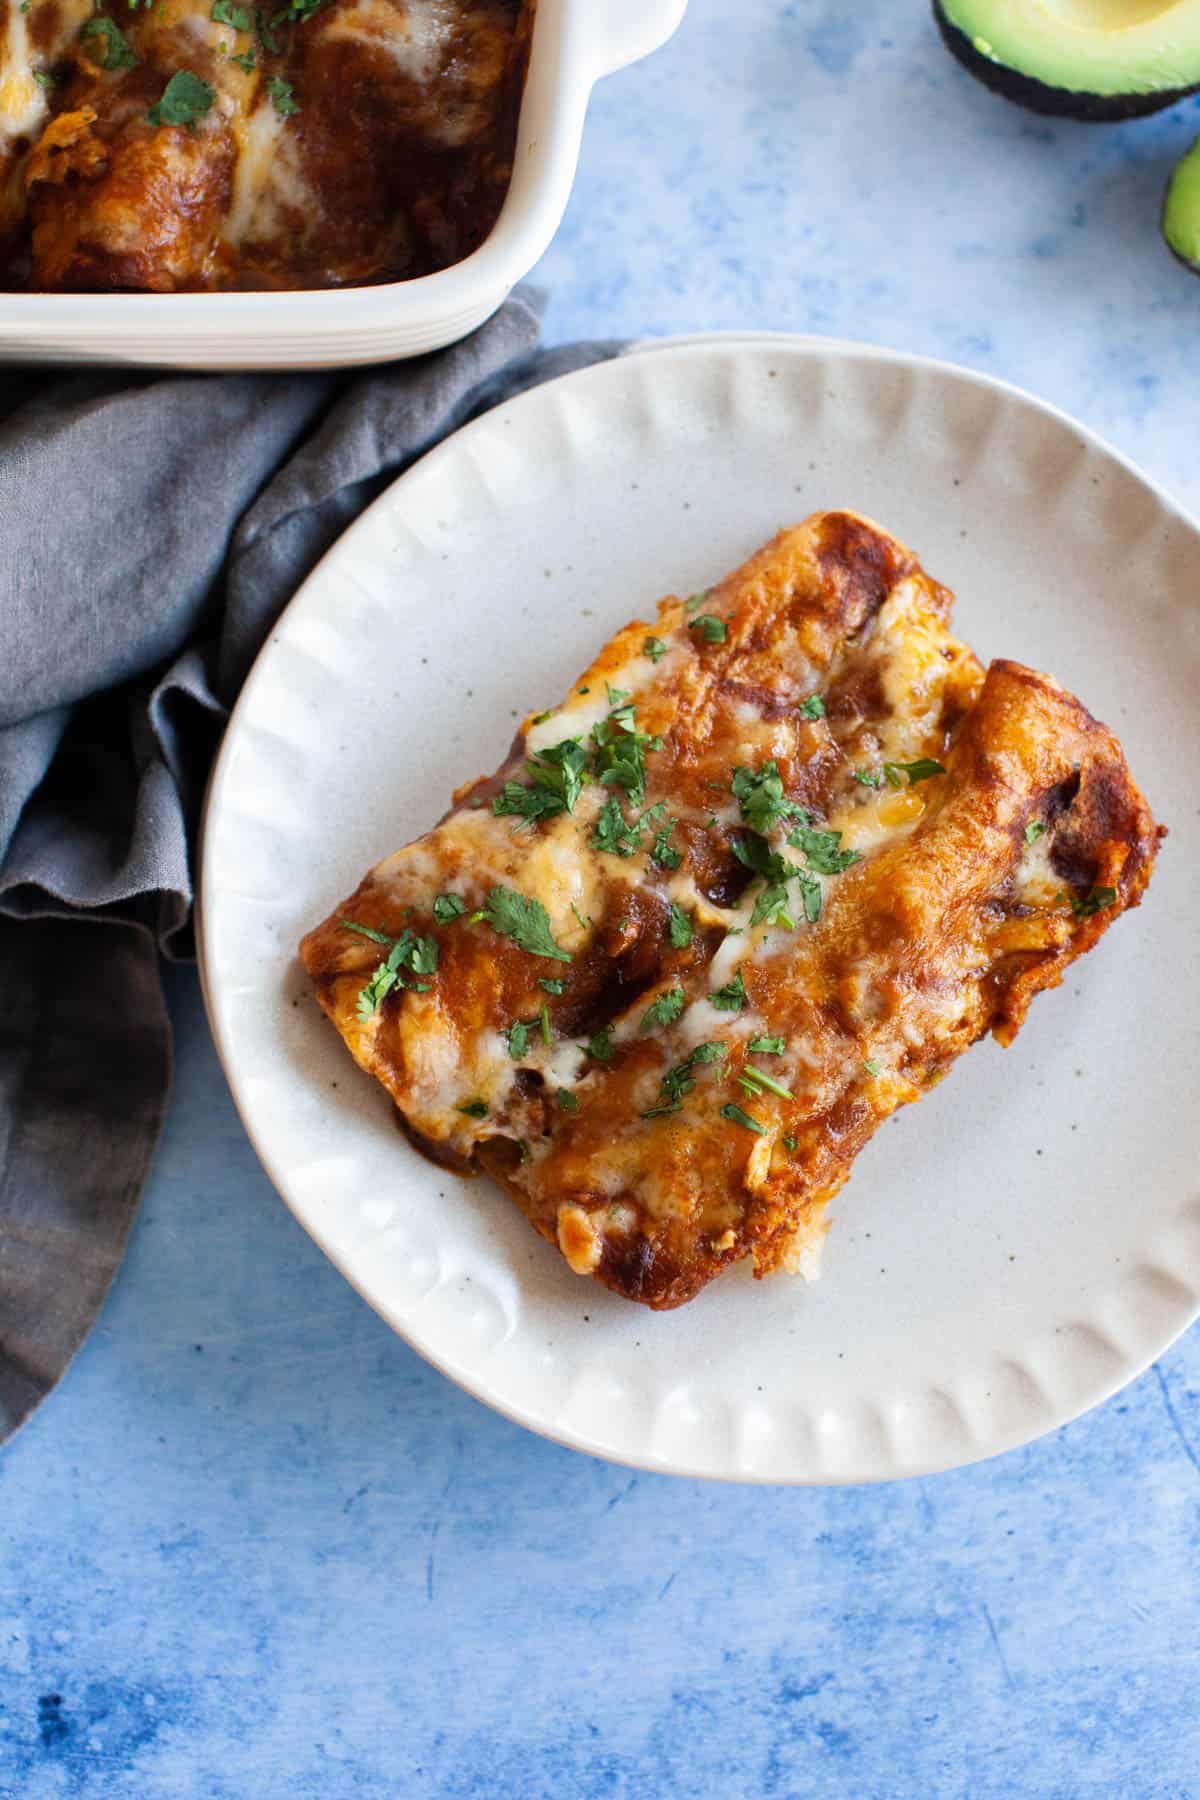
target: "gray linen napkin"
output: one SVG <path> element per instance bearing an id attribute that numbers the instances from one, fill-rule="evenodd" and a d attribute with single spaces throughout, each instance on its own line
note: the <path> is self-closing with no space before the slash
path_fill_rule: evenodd
<path id="1" fill-rule="evenodd" d="M 206 775 L 229 705 L 279 611 L 335 537 L 392 477 L 468 418 L 538 382 L 614 353 L 615 345 L 584 345 L 539 352 L 537 298 L 518 294 L 470 340 L 433 356 L 364 372 L 209 376 L 11 373 L 0 377 L 0 514 L 5 552 L 0 569 L 0 1443 L 55 1384 L 90 1327 L 118 1265 L 165 1110 L 171 1052 L 157 954 L 190 954 L 191 848 Z"/>

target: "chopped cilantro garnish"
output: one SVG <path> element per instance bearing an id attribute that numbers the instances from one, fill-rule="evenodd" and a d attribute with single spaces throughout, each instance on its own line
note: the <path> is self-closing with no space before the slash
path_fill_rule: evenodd
<path id="1" fill-rule="evenodd" d="M 513 1061 L 519 1060 L 526 1054 L 530 1027 L 527 1022 L 516 1021 L 509 1027 L 506 1035 L 509 1054 Z"/>
<path id="2" fill-rule="evenodd" d="M 647 636 L 643 645 L 643 653 L 649 657 L 655 664 L 666 653 L 666 644 L 656 636 Z"/>
<path id="3" fill-rule="evenodd" d="M 699 630 L 706 641 L 713 643 L 724 643 L 727 639 L 727 625 L 724 620 L 710 614 L 700 614 L 689 622 L 689 630 Z"/>
<path id="4" fill-rule="evenodd" d="M 733 980 L 720 989 L 710 994 L 709 999 L 718 1010 L 731 1011 L 740 1011 L 744 1005 L 747 998 L 743 974 L 740 969 Z"/>
<path id="5" fill-rule="evenodd" d="M 56 78 L 51 72 L 41 69 L 32 70 L 33 79 L 38 86 L 45 90 L 50 90 L 56 86 Z"/>
<path id="6" fill-rule="evenodd" d="M 772 758 L 757 774 L 746 766 L 735 767 L 730 789 L 738 801 L 742 816 L 757 832 L 766 833 L 782 818 L 795 816 L 807 823 L 808 816 L 801 807 L 785 798 L 783 783 L 776 763 Z"/>
<path id="7" fill-rule="evenodd" d="M 211 110 L 215 97 L 215 89 L 191 71 L 184 69 L 175 72 L 169 79 L 159 100 L 148 110 L 147 119 L 154 126 L 185 126 L 190 129 Z"/>
<path id="8" fill-rule="evenodd" d="M 673 947 L 679 949 L 688 948 L 692 942 L 693 927 L 690 915 L 675 903 L 670 904 L 670 940 Z"/>
<path id="9" fill-rule="evenodd" d="M 252 45 L 246 52 L 229 57 L 231 61 L 245 72 L 250 73 L 255 69 L 257 62 L 256 51 Z"/>
<path id="10" fill-rule="evenodd" d="M 214 0 L 210 16 L 214 22 L 228 24 L 238 31 L 249 32 L 253 27 L 253 19 L 249 9 L 232 4 L 232 0 Z"/>
<path id="11" fill-rule="evenodd" d="M 749 1115 L 741 1108 L 733 1103 L 727 1103 L 720 1108 L 720 1115 L 724 1118 L 738 1124 L 760 1136 L 767 1136 L 767 1128 Z"/>
<path id="12" fill-rule="evenodd" d="M 611 708 L 619 708 L 632 699 L 632 690 L 623 690 L 613 687 L 606 681 L 605 686 L 608 703 Z"/>
<path id="13" fill-rule="evenodd" d="M 1044 822 L 1034 821 L 1026 825 L 1024 832 L 1024 839 L 1027 845 L 1032 845 L 1044 835 L 1048 828 Z"/>
<path id="14" fill-rule="evenodd" d="M 820 919 L 822 906 L 822 890 L 818 878 L 807 871 L 801 871 L 797 876 L 802 898 L 806 920 L 810 923 L 815 923 Z"/>
<path id="15" fill-rule="evenodd" d="M 377 965 L 370 978 L 358 994 L 357 1009 L 359 1018 L 365 1021 L 373 1015 L 387 994 L 397 987 L 423 992 L 429 991 L 429 984 L 405 979 L 404 969 L 415 975 L 432 975 L 437 971 L 438 945 L 434 938 L 417 936 L 407 927 L 398 938 L 343 918 L 341 927 L 389 948 L 387 957 Z"/>
<path id="16" fill-rule="evenodd" d="M 498 886 L 489 891 L 485 911 L 486 920 L 499 934 L 512 938 L 519 948 L 530 954 L 569 963 L 572 959 L 554 940 L 547 911 L 538 900 L 526 897 L 514 890 Z"/>
<path id="17" fill-rule="evenodd" d="M 100 51 L 101 65 L 105 70 L 111 71 L 136 66 L 139 60 L 130 43 L 112 19 L 103 14 L 97 13 L 86 21 L 79 33 L 81 41 L 93 37 L 103 40 Z"/>
<path id="18" fill-rule="evenodd" d="M 685 602 L 685 611 L 689 614 L 696 612 L 708 598 L 708 589 L 692 594 Z"/>
<path id="19" fill-rule="evenodd" d="M 684 1010 L 685 1002 L 684 992 L 680 987 L 663 992 L 647 1010 L 643 1016 L 640 1028 L 643 1033 L 651 1031 L 661 1026 L 667 1026 L 675 1022 Z"/>
<path id="20" fill-rule="evenodd" d="M 906 774 L 910 785 L 915 785 L 920 782 L 946 773 L 945 767 L 935 760 L 927 758 L 922 758 L 910 763 L 899 763 L 887 762 L 883 763 L 883 772 L 889 784 L 895 788 L 903 785 L 901 777 Z"/>
<path id="21" fill-rule="evenodd" d="M 586 930 L 590 921 L 584 918 L 575 902 L 570 902 L 570 908 L 581 928 Z"/>
<path id="22" fill-rule="evenodd" d="M 763 923 L 791 930 L 795 929 L 795 921 L 788 911 L 788 889 L 786 881 L 768 883 L 757 897 L 751 919 L 751 926 Z"/>
<path id="23" fill-rule="evenodd" d="M 548 1047 L 552 1044 L 552 1036 L 547 1002 L 543 1002 L 539 1011 L 539 1022 L 542 1039 L 544 1044 Z"/>
<path id="24" fill-rule="evenodd" d="M 677 822 L 673 817 L 660 826 L 650 852 L 651 860 L 661 867 L 672 870 L 678 868 L 683 860 L 683 853 L 670 844 L 670 839 Z"/>
<path id="25" fill-rule="evenodd" d="M 614 1049 L 612 1042 L 612 1025 L 603 1028 L 592 1037 L 584 1047 L 587 1056 L 599 1062 L 607 1062 L 613 1059 Z"/>
<path id="26" fill-rule="evenodd" d="M 825 706 L 823 698 L 818 694 L 814 693 L 802 702 L 798 708 L 799 716 L 807 720 L 815 720 L 825 716 Z"/>
<path id="27" fill-rule="evenodd" d="M 877 789 L 883 785 L 884 778 L 882 772 L 866 770 L 853 770 L 851 779 L 871 789 Z"/>
<path id="28" fill-rule="evenodd" d="M 346 919 L 341 919 L 339 923 L 341 927 L 366 938 L 375 943 L 390 947 L 396 940 L 388 934 L 374 928 Z"/>
<path id="29" fill-rule="evenodd" d="M 497 815 L 515 814 L 531 823 L 537 819 L 573 812 L 581 791 L 587 763 L 587 753 L 580 739 L 570 738 L 532 756 L 526 763 L 529 784 L 510 780 L 493 800 L 493 812 Z"/>
<path id="30" fill-rule="evenodd" d="M 1070 903 L 1073 913 L 1078 917 L 1089 917 L 1112 904 L 1117 899 L 1117 889 L 1106 886 L 1093 886 L 1086 895 L 1081 898 L 1073 893 L 1070 897 Z"/>
<path id="31" fill-rule="evenodd" d="M 577 1097 L 573 1092 L 561 1087 L 556 1090 L 556 1100 L 560 1108 L 567 1111 L 574 1111 L 578 1109 L 579 1102 Z"/>
<path id="32" fill-rule="evenodd" d="M 796 1098 L 791 1090 L 771 1076 L 751 1065 L 746 1065 L 740 1078 L 744 1085 L 749 1082 L 752 1090 L 762 1091 L 766 1090 L 782 1098 L 790 1100 Z"/>
<path id="33" fill-rule="evenodd" d="M 627 821 L 616 796 L 611 795 L 597 818 L 591 841 L 592 847 L 600 851 L 626 858 L 635 854 L 640 847 L 641 839 L 641 820 Z"/>
<path id="34" fill-rule="evenodd" d="M 489 1111 L 487 1103 L 481 1099 L 474 1099 L 461 1105 L 457 1109 L 460 1113 L 473 1118 L 483 1118 L 487 1116 Z"/>
<path id="35" fill-rule="evenodd" d="M 863 1066 L 868 1074 L 874 1078 L 878 1076 L 880 1072 L 880 1065 L 878 1061 L 872 1058 L 864 1060 Z"/>
<path id="36" fill-rule="evenodd" d="M 786 1038 L 781 1035 L 775 1036 L 761 1035 L 753 1038 L 749 1041 L 748 1048 L 753 1053 L 762 1054 L 781 1055 L 786 1051 Z"/>
<path id="37" fill-rule="evenodd" d="M 781 1139 L 784 1146 L 789 1152 L 794 1152 L 797 1146 L 797 1141 L 794 1136 L 786 1135 Z"/>
<path id="38" fill-rule="evenodd" d="M 823 831 L 801 826 L 790 834 L 787 841 L 790 846 L 802 850 L 810 867 L 820 873 L 830 875 L 839 874 L 862 858 L 858 851 L 838 849 L 842 835 L 840 831 Z"/>
<path id="39" fill-rule="evenodd" d="M 546 992 L 556 996 L 561 995 L 565 990 L 566 984 L 564 980 L 552 978 L 540 978 L 538 985 Z"/>
<path id="40" fill-rule="evenodd" d="M 708 1041 L 697 1046 L 685 1060 L 667 1072 L 660 1084 L 661 1102 L 641 1115 L 644 1119 L 679 1112 L 683 1099 L 695 1085 L 694 1068 L 722 1059 L 726 1053 L 726 1046 L 719 1041 Z"/>
<path id="41" fill-rule="evenodd" d="M 272 22 L 268 21 L 264 11 L 256 8 L 255 15 L 255 26 L 258 38 L 264 49 L 270 54 L 280 54 L 281 46 L 272 29 Z"/>
<path id="42" fill-rule="evenodd" d="M 450 892 L 437 895 L 433 904 L 434 919 L 441 923 L 448 923 L 464 915 L 467 910 L 465 902 L 456 894 Z"/>
<path id="43" fill-rule="evenodd" d="M 645 752 L 662 749 L 662 738 L 642 733 L 637 729 L 634 706 L 624 703 L 595 725 L 591 735 L 593 747 L 592 768 L 594 778 L 602 784 L 619 786 L 625 790 L 633 804 L 640 805 L 645 793 Z"/>
<path id="44" fill-rule="evenodd" d="M 282 117 L 289 117 L 298 114 L 301 109 L 294 96 L 294 86 L 276 74 L 267 82 L 267 92 L 276 112 Z"/>

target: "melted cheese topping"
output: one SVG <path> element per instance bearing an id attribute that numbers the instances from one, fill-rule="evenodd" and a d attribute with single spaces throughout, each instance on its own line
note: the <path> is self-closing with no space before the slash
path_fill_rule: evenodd
<path id="1" fill-rule="evenodd" d="M 526 723 L 529 755 L 573 738 L 588 747 L 615 707 L 644 767 L 644 795 L 592 762 L 573 808 L 530 824 L 477 802 L 528 776 L 519 757 L 425 838 L 388 859 L 302 948 L 323 1000 L 361 1062 L 384 1081 L 419 1137 L 497 1170 L 522 1208 L 574 1268 L 653 1305 L 679 1304 L 728 1262 L 750 1252 L 760 1273 L 778 1266 L 815 1275 L 828 1202 L 877 1123 L 938 1081 L 951 1060 L 987 1029 L 1011 1037 L 1030 999 L 1099 928 L 1048 895 L 1060 817 L 1030 845 L 1023 828 L 1068 777 L 1078 778 L 1073 833 L 1085 829 L 1091 780 L 1129 788 L 1129 843 L 1093 850 L 1097 868 L 1118 854 L 1127 887 L 1149 874 L 1154 830 L 1111 738 L 1046 678 L 1003 664 L 987 675 L 946 629 L 947 596 L 924 577 L 905 548 L 856 515 L 827 514 L 783 535 L 707 598 L 728 629 L 718 644 L 691 631 L 679 600 L 664 601 L 654 633 L 670 647 L 657 664 L 643 653 L 649 628 L 637 621 L 616 635 L 559 708 Z M 365 1024 L 350 1015 L 381 951 L 340 926 L 346 916 L 396 937 L 404 927 L 436 934 L 441 961 L 428 993 L 396 992 Z M 563 958 L 553 960 L 493 928 L 484 909 L 497 886 L 541 916 Z M 633 839 L 620 855 L 596 841 L 596 821 L 615 799 Z M 753 921 L 768 882 L 786 881 L 791 925 Z M 738 768 L 780 783 L 766 816 L 732 782 Z M 469 910 L 439 929 L 430 921 L 434 896 L 449 891 Z M 811 867 L 839 847 L 857 858 L 837 874 Z M 903 768 L 922 761 L 939 770 L 914 783 Z M 1109 799 L 1094 814 L 1099 835 L 1113 815 Z M 802 830 L 836 834 L 806 847 Z"/>

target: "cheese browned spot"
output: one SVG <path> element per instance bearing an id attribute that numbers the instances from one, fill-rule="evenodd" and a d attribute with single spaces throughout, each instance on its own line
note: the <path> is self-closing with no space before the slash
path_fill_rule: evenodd
<path id="1" fill-rule="evenodd" d="M 573 1268 L 655 1308 L 679 1305 L 734 1260 L 815 1275 L 828 1205 L 879 1122 L 938 1082 L 956 1056 L 987 1032 L 1009 1043 L 1032 1000 L 1142 895 L 1161 836 L 1112 734 L 1049 677 L 1007 661 L 984 668 L 947 630 L 952 596 L 924 574 L 911 551 L 865 518 L 823 513 L 784 533 L 694 605 L 673 597 L 616 635 L 555 710 L 527 721 L 513 755 L 495 775 L 463 788 L 440 826 L 378 866 L 301 948 L 319 997 L 358 1061 L 389 1089 L 413 1138 L 444 1162 L 489 1170 Z M 363 1019 L 359 999 L 385 951 L 344 920 L 398 939 L 405 929 L 437 939 L 439 964 L 424 993 L 398 985 Z M 572 809 L 540 811 L 572 738 L 588 758 Z M 723 641 L 689 629 L 699 605 L 726 625 Z M 432 903 L 449 891 L 466 909 L 439 923 Z M 510 929 L 538 908 L 533 948 Z M 654 859 L 666 825 L 679 861 Z M 656 661 L 643 653 L 651 631 L 667 648 Z M 677 943 L 671 921 L 682 912 L 691 934 Z M 511 896 L 497 930 L 496 893 Z"/>

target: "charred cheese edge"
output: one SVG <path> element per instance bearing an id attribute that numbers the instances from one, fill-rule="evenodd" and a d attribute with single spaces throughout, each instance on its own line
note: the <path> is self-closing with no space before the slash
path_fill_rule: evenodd
<path id="1" fill-rule="evenodd" d="M 663 600 L 655 625 L 635 621 L 615 636 L 555 710 L 527 718 L 498 774 L 465 786 L 437 828 L 382 863 L 300 947 L 318 996 L 357 1061 L 386 1087 L 412 1140 L 443 1164 L 491 1172 L 574 1270 L 657 1309 L 682 1304 L 725 1267 L 749 1255 L 759 1276 L 779 1267 L 815 1274 L 828 1205 L 875 1128 L 899 1106 L 918 1098 L 984 1033 L 1011 1043 L 1035 992 L 1052 985 L 1146 887 L 1161 835 L 1112 735 L 1050 677 L 1004 660 L 986 670 L 947 630 L 952 599 L 903 545 L 861 515 L 828 511 L 786 531 L 705 595 Z M 571 742 L 586 761 L 569 809 L 531 820 L 503 809 L 529 789 Z M 539 909 L 543 934 L 523 944 L 510 934 L 512 898 Z M 613 777 L 603 744 L 636 736 L 632 770 Z M 381 999 L 372 983 L 398 943 L 397 976 Z"/>

